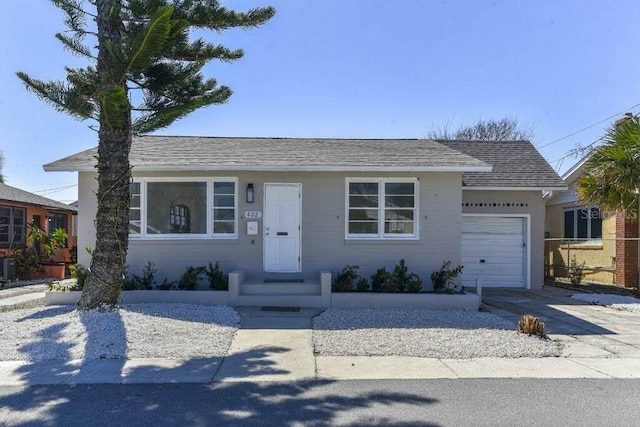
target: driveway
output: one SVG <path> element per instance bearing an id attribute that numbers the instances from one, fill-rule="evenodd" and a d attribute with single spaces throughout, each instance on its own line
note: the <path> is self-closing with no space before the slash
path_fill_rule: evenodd
<path id="1" fill-rule="evenodd" d="M 640 314 L 592 304 L 569 298 L 575 292 L 546 285 L 542 290 L 506 289 L 492 289 L 488 288 L 483 290 L 483 301 L 485 308 L 493 313 L 509 319 L 517 323 L 522 315 L 529 314 L 536 316 L 545 323 L 545 330 L 552 339 L 559 340 L 564 346 L 562 357 L 583 358 L 629 358 L 640 359 Z"/>

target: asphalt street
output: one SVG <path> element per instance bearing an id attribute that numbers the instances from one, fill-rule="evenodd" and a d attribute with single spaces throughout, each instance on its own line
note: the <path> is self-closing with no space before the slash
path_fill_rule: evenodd
<path id="1" fill-rule="evenodd" d="M 636 426 L 640 417 L 640 380 L 594 379 L 458 379 L 454 380 L 390 380 L 294 382 L 286 383 L 258 382 L 250 383 L 99 385 L 67 385 L 0 388 L 0 424 L 8 426 L 115 426 L 321 426 L 330 425 L 353 426 L 377 425 L 422 426 Z"/>

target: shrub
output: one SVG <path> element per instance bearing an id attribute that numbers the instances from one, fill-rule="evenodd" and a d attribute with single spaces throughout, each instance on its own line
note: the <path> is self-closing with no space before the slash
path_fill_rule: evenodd
<path id="1" fill-rule="evenodd" d="M 162 290 L 171 290 L 175 289 L 175 283 L 171 281 L 168 281 L 168 279 L 166 277 L 163 282 L 155 287 L 157 288 L 155 289 Z"/>
<path id="2" fill-rule="evenodd" d="M 576 286 L 580 285 L 582 280 L 584 277 L 584 271 L 585 263 L 578 264 L 575 257 L 575 255 L 570 262 L 568 268 L 568 276 L 572 285 Z"/>
<path id="3" fill-rule="evenodd" d="M 12 251 L 12 256 L 15 260 L 16 275 L 17 279 L 28 279 L 32 268 L 38 267 L 38 260 L 36 254 L 32 250 L 26 249 L 15 249 L 15 247 Z"/>
<path id="4" fill-rule="evenodd" d="M 205 267 L 198 267 L 188 266 L 185 271 L 181 277 L 178 282 L 178 288 L 182 290 L 196 290 L 198 286 L 200 277 L 205 271 Z"/>
<path id="5" fill-rule="evenodd" d="M 364 277 L 360 277 L 357 282 L 356 285 L 356 291 L 361 292 L 365 292 L 369 290 L 369 284 L 366 278 Z"/>
<path id="6" fill-rule="evenodd" d="M 153 262 L 148 262 L 146 266 L 143 268 L 142 277 L 135 274 L 126 277 L 123 282 L 122 289 L 125 290 L 149 290 L 153 289 L 156 283 L 155 278 L 155 274 L 157 271 Z"/>
<path id="7" fill-rule="evenodd" d="M 371 287 L 374 292 L 381 292 L 385 289 L 389 287 L 389 283 L 391 280 L 391 274 L 385 269 L 387 268 L 382 267 L 375 272 L 370 278 L 371 282 Z"/>
<path id="8" fill-rule="evenodd" d="M 220 269 L 218 261 L 214 267 L 210 261 L 208 267 L 204 271 L 205 276 L 206 276 L 209 283 L 209 288 L 216 290 L 228 290 L 228 276 Z"/>
<path id="9" fill-rule="evenodd" d="M 83 290 L 84 285 L 88 274 L 88 272 L 82 265 L 78 264 L 73 264 L 69 266 L 69 270 L 72 278 L 76 278 L 76 285 L 68 290 Z"/>
<path id="10" fill-rule="evenodd" d="M 459 266 L 455 268 L 451 269 L 451 261 L 444 262 L 440 270 L 432 272 L 431 276 L 431 280 L 434 287 L 434 291 L 439 292 L 453 292 L 453 286 L 455 283 L 455 278 L 460 275 L 463 269 L 463 266 Z"/>
<path id="11" fill-rule="evenodd" d="M 332 287 L 332 291 L 339 292 L 347 292 L 352 291 L 357 279 L 359 278 L 358 271 L 359 266 L 351 265 L 343 268 L 342 272 L 337 275 L 335 279 Z"/>
<path id="12" fill-rule="evenodd" d="M 544 323 L 539 321 L 539 319 L 534 316 L 526 314 L 522 316 L 519 322 L 518 327 L 518 332 L 527 334 L 532 335 L 536 335 L 545 338 L 547 337 L 544 331 Z"/>

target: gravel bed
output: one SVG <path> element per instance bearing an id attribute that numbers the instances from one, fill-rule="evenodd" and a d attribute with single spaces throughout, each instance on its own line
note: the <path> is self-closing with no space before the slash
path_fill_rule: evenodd
<path id="1" fill-rule="evenodd" d="M 17 310 L 0 314 L 0 360 L 26 360 L 30 361 L 45 360 L 147 358 L 191 358 L 224 356 L 239 325 L 239 317 L 235 310 L 225 306 L 216 306 L 177 304 L 130 304 L 113 311 L 95 311 L 77 312 L 73 306 L 53 306 L 41 308 Z"/>
<path id="2" fill-rule="evenodd" d="M 451 310 L 395 309 L 329 309 L 313 319 L 313 338 L 314 350 L 319 354 L 325 356 L 388 356 L 392 355 L 403 356 L 464 359 L 482 357 L 503 357 L 507 358 L 560 356 L 561 348 L 558 343 L 537 337 L 521 334 L 516 331 L 517 325 L 505 319 L 489 313 Z"/>
<path id="3" fill-rule="evenodd" d="M 625 296 L 612 294 L 573 294 L 572 298 L 587 302 L 611 307 L 617 309 L 625 310 L 637 313 L 640 313 L 640 299 L 629 296 Z"/>

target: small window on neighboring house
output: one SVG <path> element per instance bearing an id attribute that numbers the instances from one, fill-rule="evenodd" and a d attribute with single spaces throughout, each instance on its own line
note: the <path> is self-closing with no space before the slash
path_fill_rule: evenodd
<path id="1" fill-rule="evenodd" d="M 566 208 L 564 211 L 563 237 L 567 239 L 602 239 L 602 216 L 598 207 L 576 207 L 574 208 Z"/>
<path id="2" fill-rule="evenodd" d="M 383 179 L 353 179 L 347 181 L 347 238 L 376 238 L 381 239 L 408 238 L 417 237 L 416 217 L 417 197 L 417 180 L 411 179 L 387 178 Z"/>
<path id="3" fill-rule="evenodd" d="M 26 240 L 26 210 L 22 208 L 9 207 L 5 206 L 0 206 L 0 246 L 21 246 L 25 244 Z"/>
<path id="4" fill-rule="evenodd" d="M 48 213 L 48 223 L 49 221 L 48 232 L 50 235 L 54 230 L 58 229 L 62 229 L 68 233 L 67 222 L 67 215 L 58 213 Z M 34 219 L 35 221 L 35 216 Z"/>

